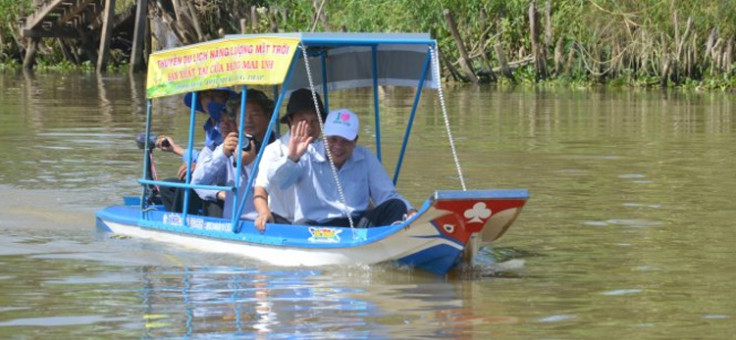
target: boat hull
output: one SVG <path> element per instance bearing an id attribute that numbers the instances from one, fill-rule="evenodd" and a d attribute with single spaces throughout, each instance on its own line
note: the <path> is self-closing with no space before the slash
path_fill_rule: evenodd
<path id="1" fill-rule="evenodd" d="M 181 214 L 152 209 L 142 212 L 138 203 L 127 200 L 128 205 L 108 207 L 96 213 L 98 228 L 117 234 L 171 243 L 210 252 L 230 253 L 277 266 L 317 266 L 371 264 L 391 262 L 422 269 L 439 274 L 445 274 L 461 261 L 473 257 L 462 255 L 476 252 L 478 246 L 496 239 L 506 231 L 520 211 L 528 197 L 526 190 L 491 190 L 487 191 L 463 192 L 440 191 L 428 200 L 415 216 L 399 225 L 362 229 L 269 224 L 263 233 L 256 231 L 251 221 L 241 221 L 237 227 L 238 233 L 232 232 L 232 226 L 229 220 L 189 215 L 185 224 Z M 495 214 L 504 217 L 494 220 Z M 468 242 L 472 238 L 481 241 Z"/>

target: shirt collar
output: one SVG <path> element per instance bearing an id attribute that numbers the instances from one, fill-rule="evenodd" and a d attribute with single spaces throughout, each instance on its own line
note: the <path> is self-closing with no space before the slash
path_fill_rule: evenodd
<path id="1" fill-rule="evenodd" d="M 314 156 L 315 161 L 320 162 L 324 162 L 328 159 L 327 158 L 325 151 L 324 142 L 321 138 L 316 141 L 310 144 L 309 148 L 312 153 Z"/>
<path id="2" fill-rule="evenodd" d="M 208 119 L 205 123 L 203 127 L 205 132 L 205 145 L 211 149 L 213 149 L 223 143 L 224 139 L 219 130 L 219 124 L 214 123 L 213 119 Z"/>

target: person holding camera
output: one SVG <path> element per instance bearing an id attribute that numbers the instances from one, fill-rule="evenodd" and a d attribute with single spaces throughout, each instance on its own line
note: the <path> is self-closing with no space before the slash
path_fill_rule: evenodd
<path id="1" fill-rule="evenodd" d="M 274 107 L 274 103 L 261 90 L 249 89 L 246 95 L 246 112 L 244 125 L 243 150 L 237 151 L 238 142 L 241 137 L 238 133 L 238 119 L 240 111 L 240 101 L 229 101 L 225 113 L 221 118 L 220 129 L 225 135 L 223 143 L 210 152 L 203 152 L 198 159 L 198 164 L 192 175 L 192 183 L 207 185 L 234 185 L 236 173 L 237 161 L 236 157 L 241 157 L 241 163 L 243 167 L 240 178 L 239 197 L 243 197 L 244 191 L 253 168 L 253 163 L 263 142 Z M 222 216 L 228 218 L 232 215 L 233 209 L 238 209 L 234 205 L 232 192 L 228 191 L 220 191 L 215 194 L 218 200 L 224 202 Z M 256 215 L 253 203 L 252 194 L 249 194 L 241 218 L 254 220 Z M 270 141 L 277 139 L 274 133 Z"/>
<path id="2" fill-rule="evenodd" d="M 229 100 L 238 98 L 238 93 L 225 87 L 211 90 L 197 92 L 197 100 L 195 106 L 195 111 L 207 114 L 208 118 L 203 126 L 205 137 L 205 146 L 200 150 L 190 150 L 182 148 L 171 137 L 162 135 L 157 138 L 155 146 L 165 152 L 171 152 L 181 157 L 183 163 L 178 169 L 176 178 L 168 178 L 163 181 L 183 183 L 186 177 L 187 164 L 190 158 L 194 161 L 189 168 L 193 170 L 196 166 L 196 162 L 202 151 L 211 151 L 225 140 L 220 131 L 219 123 L 226 104 Z M 188 213 L 197 214 L 201 211 L 209 216 L 221 215 L 221 205 L 211 205 L 212 200 L 201 196 L 210 196 L 214 195 L 212 191 L 197 191 L 198 195 L 192 195 L 189 204 Z M 172 187 L 162 187 L 160 192 L 165 211 L 183 212 L 183 206 L 184 189 Z M 184 102 L 187 107 L 191 107 L 193 92 L 184 95 Z"/>
<path id="3" fill-rule="evenodd" d="M 197 92 L 198 100 L 195 105 L 196 112 L 206 113 L 208 117 L 203 126 L 205 137 L 205 146 L 212 150 L 223 142 L 224 138 L 219 125 L 220 120 L 228 100 L 238 99 L 238 93 L 228 88 L 218 88 L 216 89 Z M 180 168 L 177 175 L 178 178 L 183 180 L 185 177 L 186 165 L 189 160 L 189 150 L 185 149 L 180 146 L 169 136 L 162 135 L 157 138 L 156 147 L 166 152 L 171 152 L 181 157 L 184 164 Z M 191 107 L 191 101 L 193 93 L 189 92 L 184 97 L 184 102 L 187 107 Z M 196 161 L 200 151 L 193 150 L 192 159 Z"/>

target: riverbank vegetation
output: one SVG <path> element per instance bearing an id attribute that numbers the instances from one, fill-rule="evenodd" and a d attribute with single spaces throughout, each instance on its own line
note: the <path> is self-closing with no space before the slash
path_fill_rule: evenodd
<path id="1" fill-rule="evenodd" d="M 513 83 L 575 84 L 580 85 L 601 83 L 629 86 L 674 86 L 730 89 L 736 87 L 736 75 L 734 69 L 734 38 L 736 34 L 736 2 L 719 0 L 680 1 L 672 0 L 469 0 L 465 1 L 413 0 L 346 0 L 342 1 L 322 0 L 301 1 L 287 0 L 259 1 L 227 0 L 148 0 L 152 50 L 217 38 L 225 34 L 245 32 L 304 31 L 392 32 L 430 32 L 439 42 L 444 75 L 459 82 L 481 83 L 486 82 Z M 0 62 L 19 66 L 27 43 L 18 34 L 18 19 L 30 13 L 33 7 L 29 1 L 0 0 L 2 23 L 0 27 Z M 44 39 L 39 54 L 42 65 L 67 65 L 86 61 L 68 61 L 55 39 Z M 130 52 L 123 49 L 113 52 L 113 65 L 126 64 Z M 122 6 L 132 6 L 135 1 L 128 1 Z"/>

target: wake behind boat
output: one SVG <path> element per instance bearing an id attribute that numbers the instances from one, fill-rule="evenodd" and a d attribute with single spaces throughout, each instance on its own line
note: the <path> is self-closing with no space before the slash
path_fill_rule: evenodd
<path id="1" fill-rule="evenodd" d="M 212 186 L 192 184 L 188 174 L 185 183 L 173 183 L 151 179 L 149 168 L 152 106 L 155 98 L 230 86 L 242 86 L 242 105 L 245 105 L 248 85 L 273 86 L 277 100 L 266 134 L 266 140 L 275 132 L 280 104 L 297 88 L 306 88 L 321 93 L 329 112 L 329 93 L 338 90 L 371 86 L 374 92 L 376 152 L 381 159 L 381 142 L 378 86 L 406 86 L 416 88 L 416 93 L 393 178 L 394 185 L 398 178 L 423 88 L 437 89 L 446 121 L 448 122 L 440 81 L 435 41 L 426 34 L 295 33 L 291 34 L 246 35 L 228 36 L 222 39 L 154 53 L 150 56 L 147 84 L 148 101 L 146 135 L 143 139 L 144 159 L 144 177 L 138 181 L 144 188 L 141 197 L 126 197 L 124 205 L 108 207 L 96 213 L 97 226 L 115 233 L 175 243 L 208 251 L 232 253 L 280 266 L 318 266 L 394 262 L 443 275 L 463 261 L 470 263 L 480 247 L 501 237 L 518 216 L 528 197 L 528 190 L 467 190 L 456 155 L 448 123 L 447 130 L 454 159 L 445 161 L 456 162 L 462 190 L 439 190 L 434 192 L 412 217 L 398 224 L 368 228 L 296 225 L 270 223 L 264 232 L 257 231 L 252 221 L 241 219 L 238 213 L 219 218 L 189 214 L 186 208 L 182 213 L 166 211 L 153 200 L 153 186 L 174 186 L 185 188 L 184 206 L 188 207 L 194 189 L 226 190 L 233 193 L 236 211 L 242 211 L 247 195 L 253 188 L 253 176 L 244 184 L 236 176 L 234 186 Z M 191 151 L 194 139 L 195 99 L 193 95 L 188 146 Z M 264 142 L 255 161 L 255 174 L 266 146 Z M 238 194 L 241 186 L 245 187 L 245 194 Z M 241 121 L 246 111 L 241 107 Z"/>

